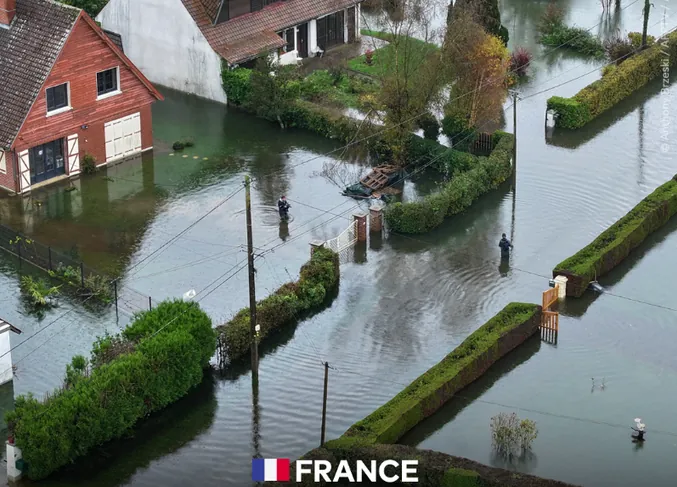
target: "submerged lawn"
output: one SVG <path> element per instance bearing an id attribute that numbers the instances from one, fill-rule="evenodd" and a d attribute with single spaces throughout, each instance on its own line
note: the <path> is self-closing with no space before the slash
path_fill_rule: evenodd
<path id="1" fill-rule="evenodd" d="M 400 66 L 405 63 L 420 63 L 429 54 L 439 49 L 435 44 L 429 43 L 412 37 L 402 36 L 396 36 L 391 33 L 361 29 L 362 35 L 374 37 L 389 42 L 386 46 L 380 48 L 373 51 L 372 65 L 366 64 L 366 56 L 362 55 L 348 60 L 348 67 L 353 70 L 372 76 L 377 77 L 385 74 L 387 69 L 392 69 L 396 66 Z"/>

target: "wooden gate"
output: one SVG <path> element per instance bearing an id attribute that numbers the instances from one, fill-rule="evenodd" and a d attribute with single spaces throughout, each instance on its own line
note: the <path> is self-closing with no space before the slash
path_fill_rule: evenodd
<path id="1" fill-rule="evenodd" d="M 558 291 L 559 285 L 557 283 L 555 287 L 543 292 L 542 299 L 542 311 L 540 328 L 541 332 L 541 338 L 550 343 L 556 344 L 559 327 L 559 312 L 548 309 L 558 300 L 559 290 Z"/>
<path id="2" fill-rule="evenodd" d="M 488 133 L 479 133 L 472 149 L 473 154 L 480 155 L 488 155 L 492 152 L 493 148 L 492 139 L 492 135 Z"/>

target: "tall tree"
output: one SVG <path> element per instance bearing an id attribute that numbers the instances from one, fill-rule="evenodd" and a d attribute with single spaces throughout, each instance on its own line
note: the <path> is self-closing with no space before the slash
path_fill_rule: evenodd
<path id="1" fill-rule="evenodd" d="M 447 113 L 467 121 L 468 125 L 472 127 L 480 123 L 497 120 L 507 92 L 507 74 L 509 63 L 509 52 L 500 39 L 488 33 L 471 19 L 471 14 L 466 11 L 455 14 L 453 22 L 448 28 L 444 46 L 444 59 L 453 71 L 455 81 L 451 89 L 450 100 L 446 108 Z"/>
<path id="2" fill-rule="evenodd" d="M 434 105 L 441 102 L 441 87 L 448 81 L 446 68 L 443 62 L 442 52 L 435 43 L 440 37 L 432 27 L 432 21 L 436 13 L 434 3 L 424 0 L 400 0 L 400 6 L 404 14 L 401 19 L 383 15 L 376 22 L 374 26 L 366 26 L 380 31 L 379 36 L 389 40 L 388 46 L 381 49 L 377 74 L 382 88 L 376 96 L 376 108 L 373 112 L 378 116 L 385 127 L 386 139 L 393 155 L 393 163 L 401 165 L 406 164 L 405 144 L 416 123 L 418 117 Z"/>
<path id="3" fill-rule="evenodd" d="M 449 25 L 450 21 L 462 11 L 470 13 L 475 23 L 479 24 L 489 33 L 501 39 L 507 45 L 509 38 L 508 30 L 501 23 L 500 11 L 498 5 L 498 0 L 456 0 L 455 4 L 449 6 L 449 13 L 447 17 L 447 24 Z"/>

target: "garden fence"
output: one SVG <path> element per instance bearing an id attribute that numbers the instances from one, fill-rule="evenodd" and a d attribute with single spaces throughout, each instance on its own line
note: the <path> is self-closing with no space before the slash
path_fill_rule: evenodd
<path id="1" fill-rule="evenodd" d="M 152 308 L 152 297 L 143 294 L 127 286 L 122 286 L 118 281 L 87 266 L 82 262 L 72 257 L 57 251 L 4 225 L 0 225 L 0 248 L 17 257 L 20 270 L 24 263 L 29 263 L 55 277 L 61 278 L 82 289 L 86 289 L 93 278 L 108 287 L 107 293 L 115 304 L 117 313 L 121 311 L 131 314 Z"/>

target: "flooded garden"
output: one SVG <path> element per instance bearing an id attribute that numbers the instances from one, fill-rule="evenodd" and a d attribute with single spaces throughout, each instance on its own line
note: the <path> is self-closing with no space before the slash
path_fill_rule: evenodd
<path id="1" fill-rule="evenodd" d="M 42 484 L 58 486 L 82 483 L 93 486 L 250 485 L 250 457 L 296 458 L 319 444 L 324 360 L 330 363 L 327 438 L 334 438 L 389 399 L 444 356 L 510 301 L 539 302 L 556 263 L 579 250 L 677 171 L 677 144 L 673 126 L 669 152 L 662 151 L 663 110 L 677 95 L 674 72 L 668 90 L 662 93 L 658 79 L 576 132 L 545 131 L 545 102 L 551 95 L 570 96 L 599 77 L 602 63 L 561 49 L 551 53 L 536 42 L 536 28 L 547 2 L 501 1 L 502 19 L 510 34 L 510 47 L 527 46 L 535 55 L 529 79 L 519 86 L 516 183 L 503 185 L 433 231 L 420 236 L 371 235 L 366 245 L 358 245 L 341 265 L 340 291 L 328 309 L 279 334 L 262 348 L 259 394 L 253 402 L 250 369 L 239 366 L 209 378 L 193 393 L 143 424 L 132 436 L 112 444 Z M 309 258 L 309 241 L 334 238 L 350 224 L 353 212 L 367 207 L 341 195 L 343 189 L 322 174 L 336 163 L 346 168 L 346 178 L 359 172 L 360 156 L 335 150 L 342 145 L 300 130 L 282 130 L 272 123 L 193 97 L 165 90 L 166 101 L 154 107 L 155 152 L 82 178 L 75 192 L 56 186 L 34 194 L 32 199 L 0 198 L 0 222 L 102 270 L 122 275 L 122 284 L 139 295 L 124 305 L 118 322 L 114 311 L 95 313 L 67 300 L 41 318 L 27 314 L 20 303 L 16 261 L 0 253 L 0 291 L 4 318 L 25 332 L 12 338 L 15 364 L 14 394 L 42 394 L 59 385 L 71 356 L 88 352 L 96 337 L 118 329 L 149 295 L 155 302 L 191 291 L 214 291 L 200 303 L 218 325 L 248 304 L 247 272 L 234 272 L 246 261 L 244 195 L 240 192 L 170 245 L 164 244 L 242 186 L 244 174 L 253 176 L 254 247 L 264 256 L 257 261 L 257 296 L 261 298 L 297 276 L 300 266 Z M 677 427 L 670 410 L 677 397 L 677 366 L 671 344 L 677 337 L 677 314 L 670 289 L 677 242 L 677 222 L 671 221 L 649 239 L 620 266 L 599 282 L 607 291 L 567 300 L 561 312 L 559 340 L 555 345 L 533 340 L 517 350 L 403 439 L 403 443 L 541 476 L 587 486 L 672 485 Z M 537 423 L 539 434 L 531 456 L 508 466 L 492 455 L 490 417 L 512 411 Z M 608 21 L 601 17 L 598 3 L 571 0 L 562 3 L 568 23 L 587 28 L 599 21 L 601 32 L 642 30 L 641 3 L 634 2 Z M 647 423 L 647 443 L 641 448 L 630 442 L 630 427 L 635 416 Z M 515 248 L 509 264 L 501 264 L 497 244 L 502 232 L 510 235 Z M 430 192 L 432 184 L 424 178 L 405 182 L 404 198 Z M 291 203 L 291 222 L 280 226 L 275 203 L 283 193 Z M 655 2 L 649 33 L 661 34 L 662 3 Z M 171 143 L 183 137 L 193 137 L 195 146 L 174 153 Z M 512 133 L 511 108 L 505 112 L 506 130 Z M 663 2 L 674 11 L 676 1 Z"/>

